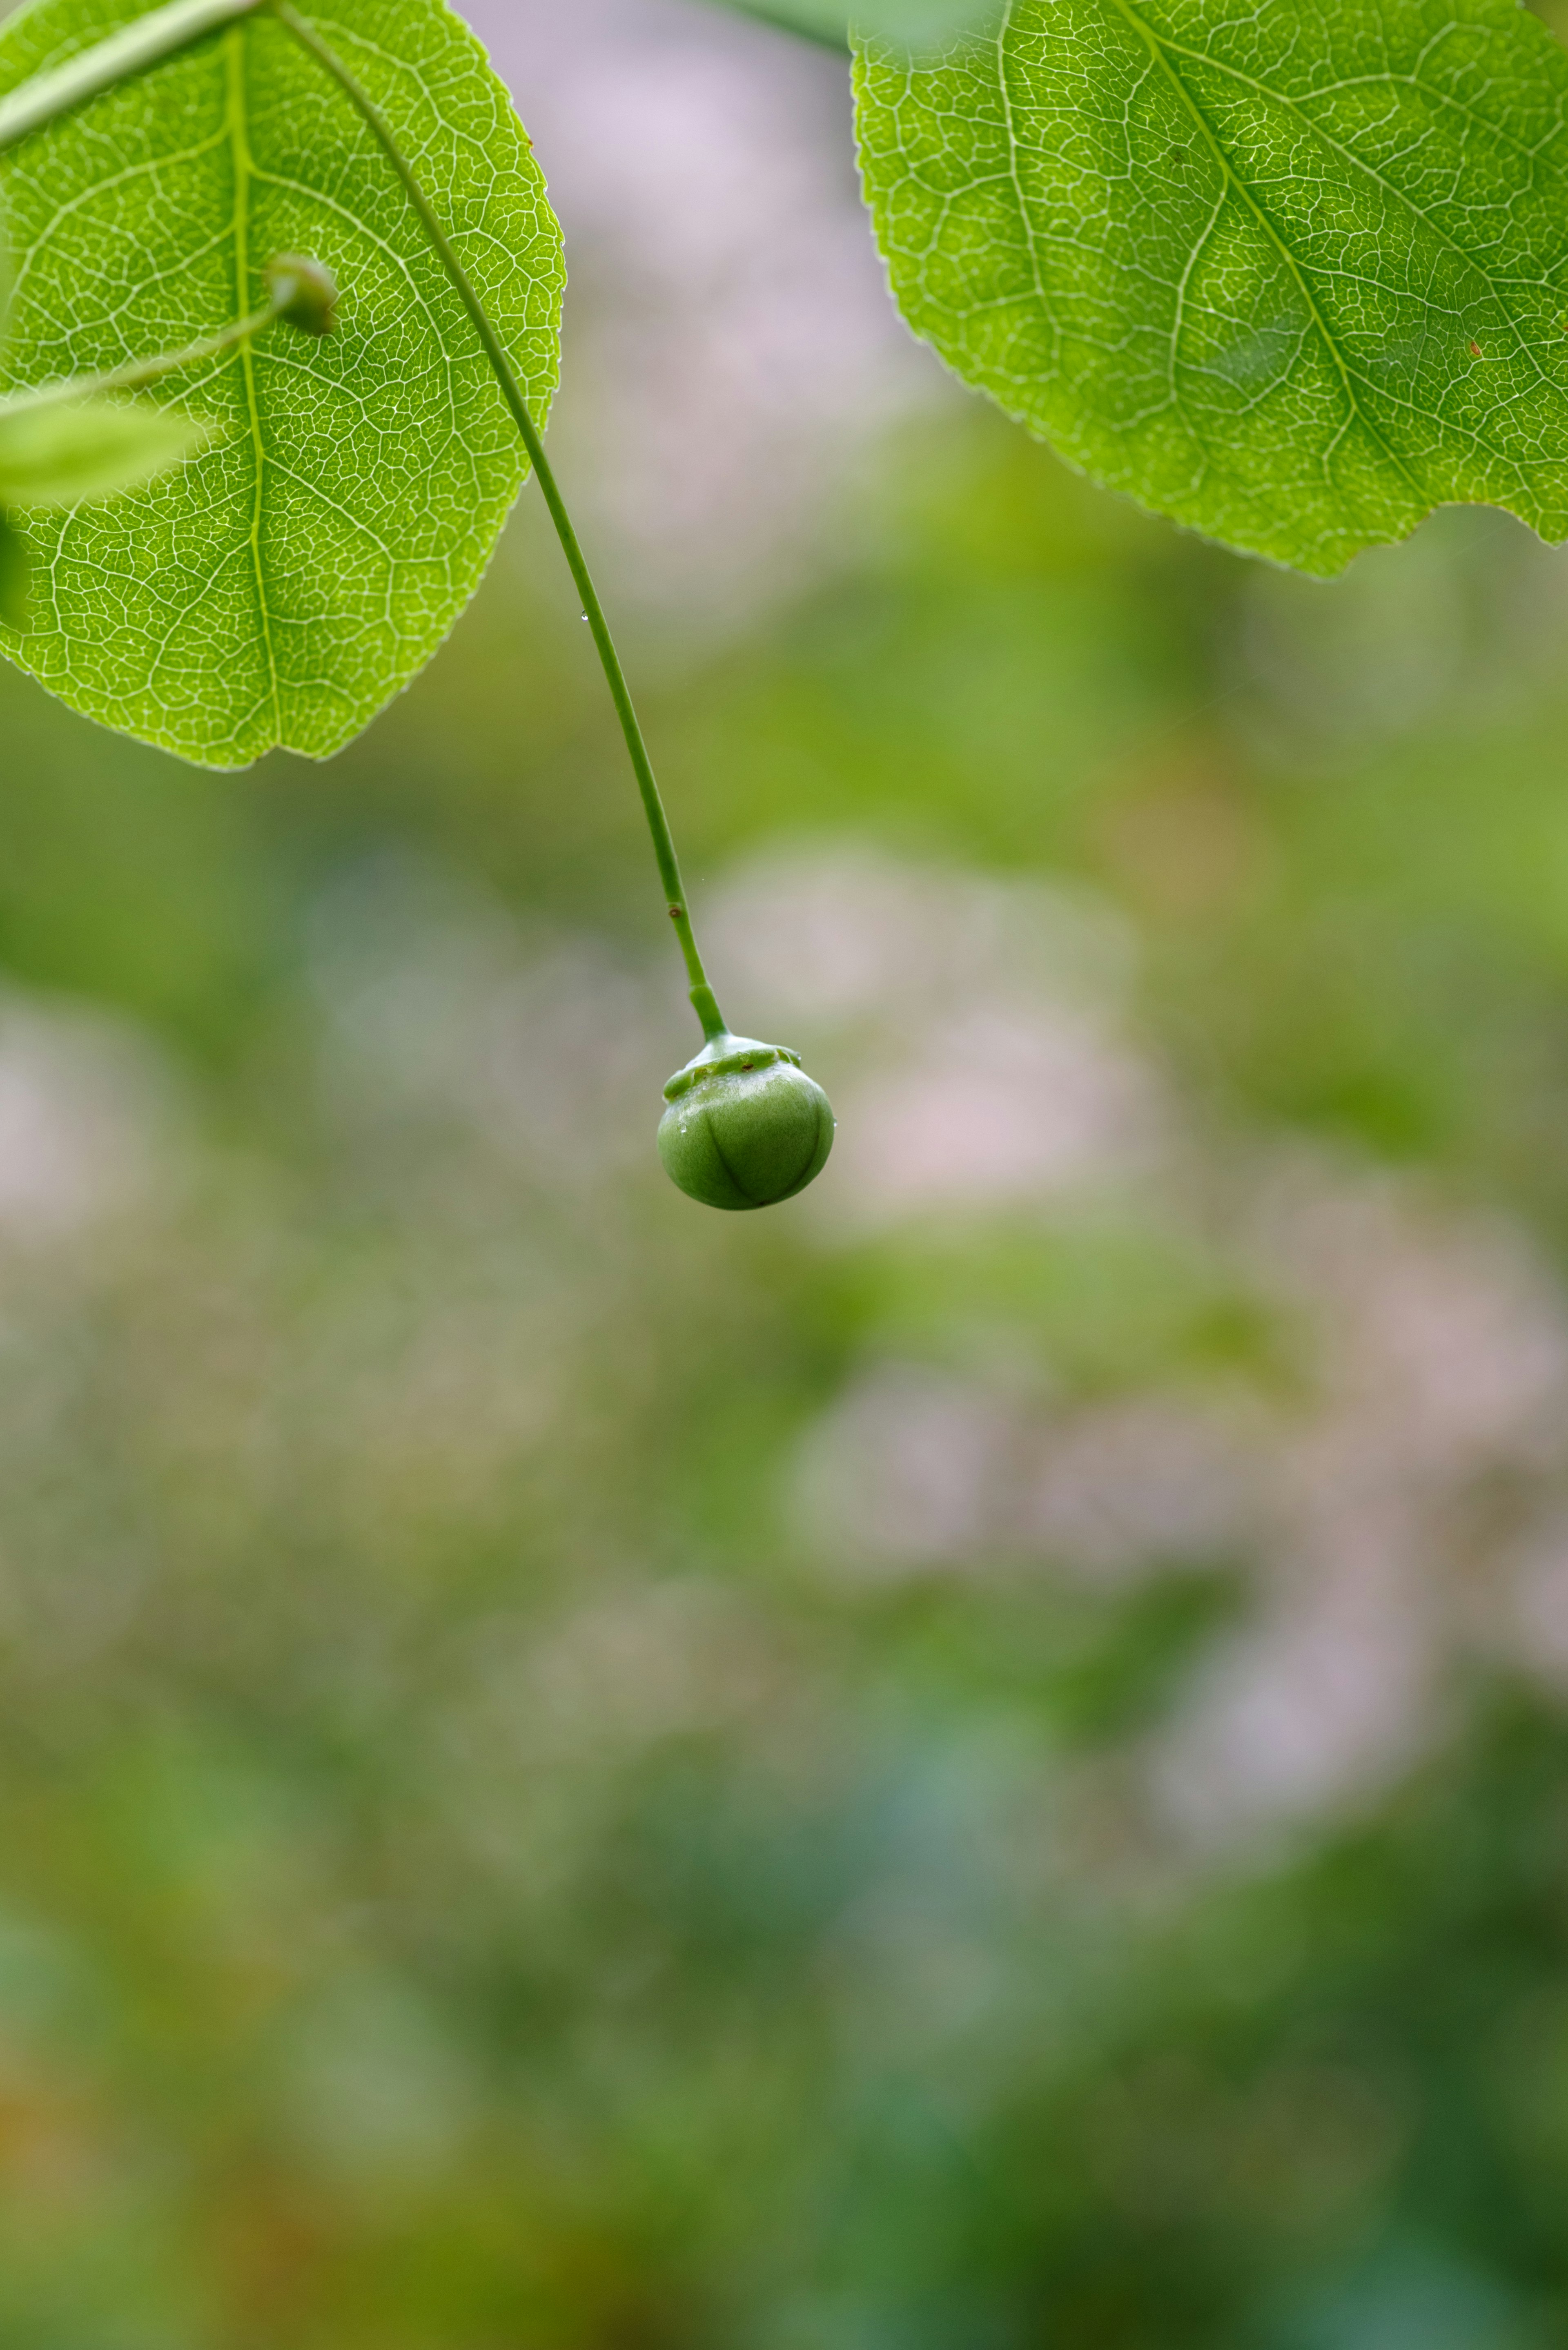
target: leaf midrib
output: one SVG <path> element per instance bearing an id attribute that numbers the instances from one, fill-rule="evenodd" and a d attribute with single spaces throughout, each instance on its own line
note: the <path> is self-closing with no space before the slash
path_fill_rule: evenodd
<path id="1" fill-rule="evenodd" d="M 1034 283 L 1035 295 L 1046 317 L 1050 317 L 1033 221 L 1020 175 L 1019 152 L 1008 74 L 1007 36 L 1012 27 L 1015 0 L 1007 0 L 997 35 L 998 75 L 1008 147 L 1009 171 L 1022 221 Z"/>
<path id="2" fill-rule="evenodd" d="M 248 138 L 247 26 L 242 22 L 225 35 L 229 130 L 234 184 L 235 316 L 246 316 L 250 302 L 249 201 L 253 164 Z M 252 346 L 248 340 L 241 345 L 239 358 L 254 459 L 255 481 L 249 540 L 252 568 L 273 710 L 275 736 L 283 735 L 281 692 L 261 547 L 267 457 L 262 429 Z"/>

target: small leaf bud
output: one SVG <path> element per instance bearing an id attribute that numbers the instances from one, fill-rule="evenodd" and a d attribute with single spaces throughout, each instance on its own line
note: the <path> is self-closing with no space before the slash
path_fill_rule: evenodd
<path id="1" fill-rule="evenodd" d="M 263 274 L 268 295 L 282 320 L 312 336 L 325 338 L 335 330 L 339 291 L 333 275 L 322 264 L 308 256 L 280 255 L 269 260 Z"/>
<path id="2" fill-rule="evenodd" d="M 664 1087 L 668 1106 L 659 1128 L 658 1149 L 667 1172 L 680 1190 L 710 1207 L 732 1211 L 753 1210 L 781 1202 L 804 1190 L 819 1174 L 832 1149 L 836 1123 L 826 1092 L 808 1076 L 793 1051 L 722 1033 Z"/>

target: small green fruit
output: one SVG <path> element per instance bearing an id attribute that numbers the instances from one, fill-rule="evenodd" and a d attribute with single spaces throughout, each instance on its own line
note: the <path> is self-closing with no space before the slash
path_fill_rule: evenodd
<path id="1" fill-rule="evenodd" d="M 280 254 L 267 263 L 264 276 L 270 299 L 278 305 L 278 317 L 302 332 L 319 338 L 330 336 L 335 330 L 339 291 L 334 276 L 322 264 L 308 256 Z"/>
<path id="2" fill-rule="evenodd" d="M 836 1123 L 826 1095 L 804 1071 L 798 1055 L 787 1049 L 726 1034 L 717 1036 L 663 1088 L 669 1106 L 659 1127 L 658 1148 L 666 1170 L 678 1187 L 696 1200 L 718 1209 L 744 1211 L 781 1202 L 805 1189 L 823 1169 L 832 1148 Z"/>

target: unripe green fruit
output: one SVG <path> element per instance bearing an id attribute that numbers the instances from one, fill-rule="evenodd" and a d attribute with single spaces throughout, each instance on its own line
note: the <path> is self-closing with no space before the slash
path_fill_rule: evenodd
<path id="1" fill-rule="evenodd" d="M 268 261 L 264 275 L 270 300 L 278 303 L 278 317 L 302 332 L 319 338 L 330 336 L 335 330 L 339 291 L 334 276 L 321 263 L 302 255 L 279 255 Z"/>
<path id="2" fill-rule="evenodd" d="M 717 1036 L 663 1088 L 669 1105 L 659 1128 L 658 1148 L 666 1170 L 679 1188 L 705 1205 L 742 1211 L 779 1203 L 805 1189 L 822 1170 L 832 1149 L 836 1122 L 826 1093 L 805 1073 L 797 1055 L 784 1048 L 726 1034 Z"/>

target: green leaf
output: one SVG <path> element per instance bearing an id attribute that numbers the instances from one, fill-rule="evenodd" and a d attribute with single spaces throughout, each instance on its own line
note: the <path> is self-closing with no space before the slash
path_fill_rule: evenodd
<path id="1" fill-rule="evenodd" d="M 64 508 L 131 488 L 199 451 L 211 437 L 211 428 L 147 403 L 93 399 L 12 407 L 0 400 L 0 504 Z"/>
<path id="2" fill-rule="evenodd" d="M 1001 37 L 915 68 L 877 44 L 863 46 L 856 68 L 862 172 L 895 295 L 909 323 L 955 369 L 1096 480 L 1229 545 L 1328 577 L 1365 546 L 1402 537 L 1437 504 L 1476 501 L 1504 506 L 1552 541 L 1568 533 L 1568 57 L 1539 23 L 1507 0 L 1012 0 Z"/>
<path id="3" fill-rule="evenodd" d="M 434 652 L 475 588 L 526 470 L 520 443 L 470 324 L 388 165 L 347 100 L 274 19 L 244 19 L 32 135 L 0 161 L 16 273 L 2 381 L 12 388 L 112 367 L 196 339 L 261 306 L 266 261 L 278 251 L 317 255 L 344 288 L 337 333 L 317 341 L 276 326 L 253 344 L 169 379 L 178 404 L 220 429 L 199 459 L 114 502 L 25 525 L 40 563 L 29 636 L 6 650 L 76 709 L 192 760 L 232 768 L 278 744 L 326 757 L 357 733 Z M 331 0 L 311 16 L 389 118 L 478 286 L 542 421 L 556 379 L 563 271 L 560 234 L 521 125 L 472 34 L 439 0 Z M 150 11 L 136 0 L 33 0 L 0 29 L 0 93 Z"/>
<path id="4" fill-rule="evenodd" d="M 19 631 L 26 627 L 28 615 L 31 556 L 26 543 L 5 513 L 0 510 L 0 626 Z"/>

